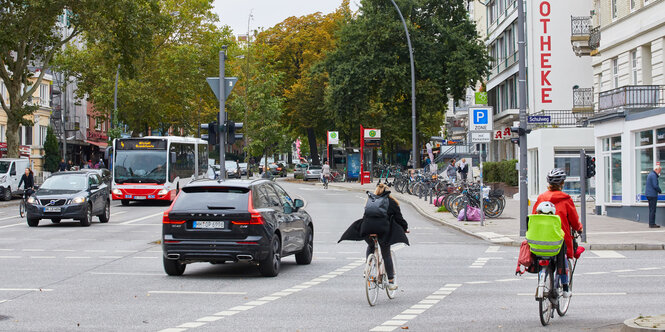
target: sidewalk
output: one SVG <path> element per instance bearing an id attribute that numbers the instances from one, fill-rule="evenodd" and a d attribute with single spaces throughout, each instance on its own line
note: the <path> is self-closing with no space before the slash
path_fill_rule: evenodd
<path id="1" fill-rule="evenodd" d="M 585 230 L 587 241 L 584 245 L 587 249 L 594 250 L 665 250 L 665 228 L 655 229 L 649 229 L 647 224 L 621 219 L 595 215 L 589 211 L 587 215 L 587 222 Z M 424 200 L 411 195 L 398 193 L 393 190 L 391 195 L 401 201 L 410 204 L 422 215 L 432 220 L 451 227 L 468 234 L 496 244 L 512 246 L 519 246 L 523 240 L 519 235 L 519 201 L 507 198 L 503 214 L 498 219 L 485 219 L 485 226 L 480 226 L 480 222 L 472 221 L 459 221 L 448 212 L 437 212 L 437 207 Z M 330 183 L 329 187 L 363 192 L 374 189 L 375 184 L 367 184 L 362 186 L 358 183 Z"/>

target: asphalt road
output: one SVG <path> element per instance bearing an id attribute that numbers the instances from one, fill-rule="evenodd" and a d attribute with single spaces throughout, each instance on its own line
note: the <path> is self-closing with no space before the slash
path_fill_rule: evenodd
<path id="1" fill-rule="evenodd" d="M 280 275 L 275 278 L 261 278 L 256 267 L 248 264 L 191 264 L 182 277 L 169 277 L 163 272 L 160 245 L 162 205 L 135 204 L 125 207 L 114 201 L 109 224 L 100 224 L 96 218 L 91 227 L 81 228 L 78 223 L 65 221 L 57 225 L 43 220 L 38 228 L 30 228 L 18 216 L 17 205 L 0 206 L 0 331 L 390 331 L 394 330 L 427 331 L 615 330 L 623 320 L 640 315 L 662 314 L 665 295 L 665 260 L 662 251 L 605 251 L 585 253 L 575 272 L 573 297 L 568 314 L 562 318 L 556 316 L 547 328 L 540 327 L 537 302 L 532 298 L 536 287 L 535 275 L 514 276 L 518 248 L 496 246 L 457 232 L 423 218 L 408 205 L 402 204 L 402 211 L 410 226 L 411 247 L 395 246 L 399 289 L 397 297 L 391 301 L 382 293 L 375 308 L 368 306 L 364 294 L 362 274 L 364 243 L 347 242 L 337 243 L 338 238 L 350 223 L 362 214 L 364 194 L 332 189 L 324 190 L 318 185 L 280 182 L 292 196 L 302 198 L 315 223 L 314 261 L 309 266 L 297 266 L 293 256 L 284 258 Z"/>

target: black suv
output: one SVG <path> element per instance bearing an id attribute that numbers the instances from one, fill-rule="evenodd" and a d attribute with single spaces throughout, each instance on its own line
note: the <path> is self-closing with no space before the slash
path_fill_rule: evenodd
<path id="1" fill-rule="evenodd" d="M 58 223 L 63 219 L 75 219 L 80 221 L 81 226 L 90 226 L 94 215 L 98 216 L 101 223 L 107 223 L 110 218 L 110 204 L 109 189 L 97 173 L 84 171 L 64 172 L 55 173 L 45 181 L 33 195 L 26 200 L 27 224 L 32 227 L 38 226 L 40 219 L 49 219 L 54 223 Z"/>
<path id="2" fill-rule="evenodd" d="M 313 224 L 310 216 L 303 208 L 304 202 L 299 199 L 292 199 L 282 187 L 270 181 L 260 180 L 202 180 L 194 181 L 182 188 L 180 193 L 169 209 L 163 214 L 163 263 L 165 271 L 168 275 L 183 275 L 186 264 L 198 262 L 222 263 L 229 262 L 257 262 L 262 275 L 272 277 L 279 273 L 282 256 L 294 254 L 298 264 L 308 264 L 312 261 L 313 245 Z"/>

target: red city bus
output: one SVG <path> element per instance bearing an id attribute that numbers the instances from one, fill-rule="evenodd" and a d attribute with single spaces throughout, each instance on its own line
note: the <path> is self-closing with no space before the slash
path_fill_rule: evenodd
<path id="1" fill-rule="evenodd" d="M 167 201 L 173 201 L 181 188 L 193 180 L 206 177 L 208 170 L 208 142 L 197 138 L 166 136 L 149 136 L 140 138 L 115 139 L 114 143 L 112 167 L 113 176 L 112 185 L 112 200 L 121 200 L 123 205 L 128 205 L 130 201 L 158 200 Z"/>

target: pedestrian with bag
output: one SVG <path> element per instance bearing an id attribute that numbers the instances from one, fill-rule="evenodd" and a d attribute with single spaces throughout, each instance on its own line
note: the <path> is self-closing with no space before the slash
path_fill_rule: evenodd
<path id="1" fill-rule="evenodd" d="M 657 166 L 651 171 L 647 177 L 645 192 L 645 196 L 647 197 L 649 210 L 649 228 L 660 228 L 660 226 L 655 223 L 655 216 L 658 198 L 658 194 L 663 193 L 658 183 L 658 179 L 661 171 L 661 167 L 658 163 Z"/>
<path id="2" fill-rule="evenodd" d="M 363 240 L 367 242 L 368 246 L 365 254 L 365 258 L 375 251 L 374 242 L 369 238 L 370 234 L 377 234 L 381 253 L 385 264 L 386 273 L 389 280 L 389 289 L 393 290 L 397 289 L 397 285 L 394 280 L 394 267 L 391 255 L 390 246 L 397 243 L 404 243 L 410 245 L 406 233 L 409 233 L 408 224 L 401 214 L 401 210 L 397 201 L 391 196 L 387 185 L 379 183 L 373 193 L 368 192 L 368 200 L 365 207 L 363 218 L 355 221 L 351 225 L 344 233 L 341 237 L 338 243 L 344 240 L 359 241 Z"/>

